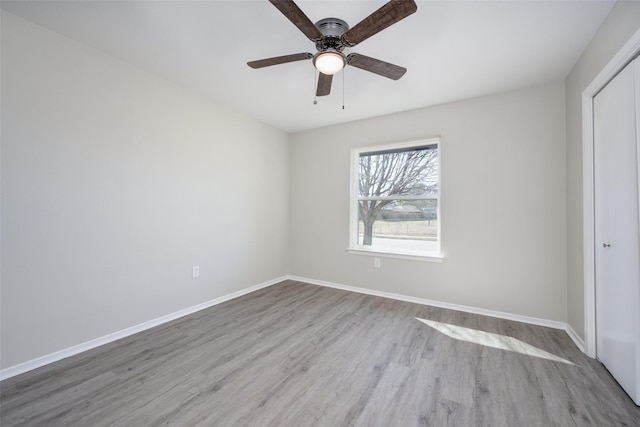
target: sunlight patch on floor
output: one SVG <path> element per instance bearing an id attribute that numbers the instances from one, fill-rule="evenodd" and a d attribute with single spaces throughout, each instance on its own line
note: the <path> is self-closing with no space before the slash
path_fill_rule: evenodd
<path id="1" fill-rule="evenodd" d="M 454 325 L 415 317 L 416 319 L 444 334 L 454 339 L 461 340 L 498 349 L 515 352 L 534 357 L 542 358 L 571 365 L 576 366 L 574 363 L 519 340 L 515 338 Z"/>

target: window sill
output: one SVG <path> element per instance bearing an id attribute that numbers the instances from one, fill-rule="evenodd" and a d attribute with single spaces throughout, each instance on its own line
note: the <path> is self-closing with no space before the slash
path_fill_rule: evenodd
<path id="1" fill-rule="evenodd" d="M 420 253 L 398 252 L 387 251 L 379 249 L 349 248 L 346 249 L 349 254 L 371 256 L 401 259 L 440 263 L 442 263 L 445 257 L 440 253 Z"/>

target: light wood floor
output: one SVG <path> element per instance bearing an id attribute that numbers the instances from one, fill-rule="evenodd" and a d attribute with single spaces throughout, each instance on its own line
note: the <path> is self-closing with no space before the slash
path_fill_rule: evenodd
<path id="1" fill-rule="evenodd" d="M 599 363 L 583 355 L 563 331 L 321 287 L 286 281 L 119 341 L 1 382 L 1 426 L 158 426 L 369 426 L 499 426 L 640 426 L 640 411 Z M 452 338 L 415 319 L 416 317 L 516 338 L 574 364 L 507 351 Z"/>

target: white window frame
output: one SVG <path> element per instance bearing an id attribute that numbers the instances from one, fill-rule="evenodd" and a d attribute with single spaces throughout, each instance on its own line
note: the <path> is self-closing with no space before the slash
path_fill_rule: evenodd
<path id="1" fill-rule="evenodd" d="M 350 191 L 349 242 L 348 253 L 353 254 L 392 258 L 407 259 L 423 261 L 442 262 L 444 257 L 441 251 L 442 236 L 441 231 L 441 183 L 442 169 L 440 136 L 414 141 L 391 144 L 352 148 L 351 153 Z M 427 251 L 395 250 L 389 248 L 375 247 L 358 244 L 358 201 L 364 199 L 359 197 L 359 160 L 362 153 L 397 150 L 416 147 L 421 147 L 427 145 L 437 145 L 438 173 L 438 196 L 399 196 L 389 197 L 389 199 L 398 200 L 435 199 L 437 203 L 437 238 L 436 250 L 427 252 Z"/>

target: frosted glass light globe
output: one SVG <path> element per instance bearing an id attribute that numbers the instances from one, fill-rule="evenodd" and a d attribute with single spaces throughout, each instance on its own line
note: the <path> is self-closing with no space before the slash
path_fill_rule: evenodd
<path id="1" fill-rule="evenodd" d="M 314 60 L 314 64 L 318 71 L 326 75 L 332 75 L 338 72 L 343 69 L 346 63 L 343 55 L 336 52 L 327 51 L 319 53 L 315 56 Z"/>

